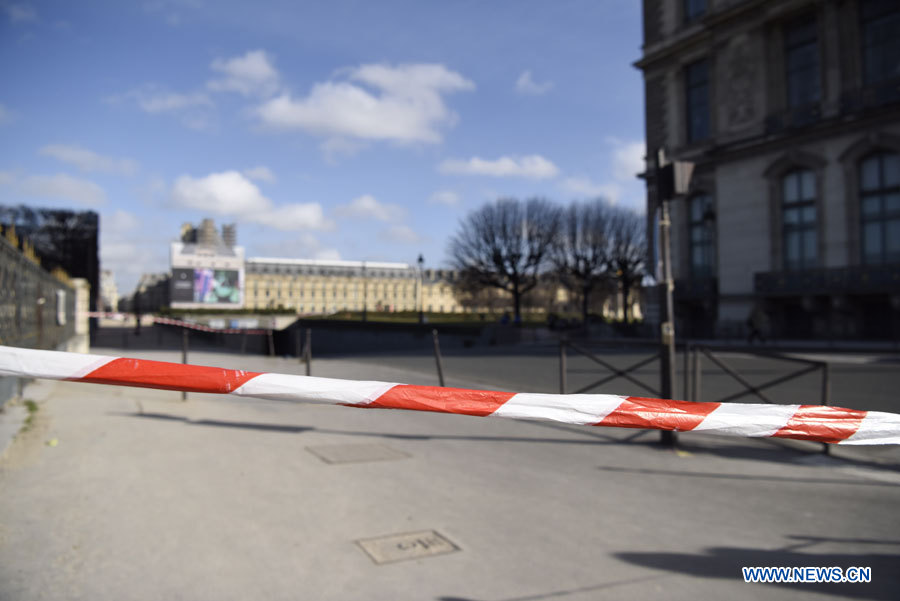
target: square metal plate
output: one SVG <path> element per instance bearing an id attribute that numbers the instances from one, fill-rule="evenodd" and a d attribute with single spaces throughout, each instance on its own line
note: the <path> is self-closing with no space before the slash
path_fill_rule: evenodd
<path id="1" fill-rule="evenodd" d="M 390 448 L 379 444 L 339 444 L 337 445 L 328 445 L 307 447 L 307 450 L 315 455 L 325 462 L 331 464 L 338 464 L 394 460 L 408 458 L 408 454 Z"/>
<path id="2" fill-rule="evenodd" d="M 355 542 L 367 553 L 376 564 L 383 564 L 434 556 L 455 552 L 461 550 L 456 545 L 440 534 L 433 530 L 391 535 L 369 539 L 362 539 Z"/>

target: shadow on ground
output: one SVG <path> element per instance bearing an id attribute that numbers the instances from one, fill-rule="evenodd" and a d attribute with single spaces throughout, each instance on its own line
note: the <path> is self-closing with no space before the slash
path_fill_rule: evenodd
<path id="1" fill-rule="evenodd" d="M 788 535 L 793 542 L 780 549 L 772 550 L 720 547 L 706 549 L 703 553 L 614 553 L 614 557 L 640 567 L 666 571 L 673 575 L 731 580 L 740 585 L 758 587 L 759 596 L 765 595 L 767 587 L 786 587 L 798 592 L 811 592 L 848 598 L 886 601 L 900 599 L 900 575 L 897 571 L 898 556 L 882 553 L 802 553 L 797 550 L 824 543 L 884 546 L 900 546 L 900 540 L 844 539 Z M 850 567 L 871 567 L 871 583 L 768 583 L 744 584 L 742 567 L 771 567 L 775 566 L 796 567 L 839 567 L 845 570 Z M 516 597 L 491 600 L 452 596 L 441 596 L 436 601 L 536 601 L 664 579 L 670 575 L 659 575 L 610 582 L 593 586 L 551 591 Z"/>
<path id="2" fill-rule="evenodd" d="M 638 431 L 621 438 L 601 434 L 587 433 L 576 430 L 570 430 L 589 437 L 587 439 L 496 436 L 402 434 L 381 432 L 338 430 L 309 426 L 203 419 L 192 419 L 177 415 L 150 412 L 134 413 L 110 412 L 111 415 L 178 422 L 182 422 L 186 425 L 242 429 L 296 434 L 313 431 L 321 433 L 347 436 L 374 437 L 402 440 L 453 440 L 567 444 L 595 445 L 632 443 L 649 431 Z M 544 424 L 536 423 L 535 425 L 555 427 L 555 424 Z M 636 444 L 657 444 L 640 442 Z M 568 428 L 558 428 L 564 430 Z"/>
<path id="3" fill-rule="evenodd" d="M 616 432 L 617 436 L 604 433 L 601 429 L 589 429 L 563 424 L 535 421 L 528 423 L 534 426 L 577 434 L 584 438 L 568 438 L 513 436 L 484 436 L 441 434 L 407 434 L 383 432 L 340 430 L 312 426 L 206 419 L 193 419 L 178 415 L 153 412 L 110 412 L 109 415 L 179 422 L 186 425 L 237 429 L 296 434 L 313 431 L 333 435 L 421 441 L 434 440 L 452 440 L 581 445 L 605 445 L 626 444 L 637 445 L 662 452 L 673 452 L 673 449 L 661 445 L 654 430 L 641 430 Z M 818 454 L 781 446 L 776 440 L 771 446 L 718 444 L 714 446 L 700 446 L 679 441 L 678 451 L 728 458 L 791 464 L 807 458 L 817 459 Z M 849 479 L 831 479 L 764 476 L 754 476 L 730 473 L 682 472 L 608 466 L 600 466 L 596 469 L 641 475 L 782 481 L 833 484 L 886 486 L 900 486 L 898 483 Z M 834 458 L 822 457 L 821 465 L 871 467 L 879 469 L 892 469 L 883 464 L 847 458 Z"/>
<path id="4" fill-rule="evenodd" d="M 849 567 L 871 567 L 872 583 L 785 583 L 747 584 L 758 587 L 761 595 L 765 594 L 766 587 L 787 587 L 797 591 L 813 592 L 849 598 L 888 601 L 900 598 L 900 574 L 897 569 L 899 557 L 895 554 L 873 553 L 800 553 L 795 549 L 825 542 L 845 542 L 837 539 L 819 538 L 773 550 L 721 547 L 710 548 L 701 553 L 670 553 L 664 552 L 614 553 L 618 559 L 639 566 L 700 578 L 719 578 L 743 582 L 742 567 L 773 567 L 777 566 L 796 567 L 827 567 L 836 566 L 845 570 Z M 876 540 L 862 542 L 875 545 L 896 545 L 899 541 Z M 790 536 L 795 539 L 807 538 Z"/>

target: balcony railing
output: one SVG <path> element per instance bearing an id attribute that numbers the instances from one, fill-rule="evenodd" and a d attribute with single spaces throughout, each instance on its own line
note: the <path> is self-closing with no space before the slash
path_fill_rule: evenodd
<path id="1" fill-rule="evenodd" d="M 718 282 L 717 278 L 708 277 L 710 278 L 694 278 L 678 279 L 675 283 L 674 294 L 675 300 L 682 301 L 687 301 L 709 299 L 716 297 L 718 293 Z"/>
<path id="2" fill-rule="evenodd" d="M 893 78 L 883 82 L 847 91 L 842 94 L 841 101 L 841 110 L 842 116 L 879 108 L 900 102 L 900 78 Z"/>
<path id="3" fill-rule="evenodd" d="M 766 119 L 766 134 L 776 134 L 813 125 L 822 119 L 820 103 L 814 103 L 781 111 L 768 115 Z"/>
<path id="4" fill-rule="evenodd" d="M 792 272 L 757 272 L 754 277 L 754 289 L 757 294 L 769 296 L 794 296 L 871 293 L 900 293 L 900 263 L 880 266 L 860 266 L 833 268 L 823 268 Z"/>

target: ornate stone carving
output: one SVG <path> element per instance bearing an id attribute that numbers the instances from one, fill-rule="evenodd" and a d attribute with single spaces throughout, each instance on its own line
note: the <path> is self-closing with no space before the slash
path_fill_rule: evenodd
<path id="1" fill-rule="evenodd" d="M 725 54 L 725 69 L 724 96 L 728 128 L 734 128 L 744 125 L 754 120 L 757 114 L 756 98 L 760 79 L 758 62 L 753 55 L 753 50 L 747 35 L 741 34 L 732 39 Z"/>

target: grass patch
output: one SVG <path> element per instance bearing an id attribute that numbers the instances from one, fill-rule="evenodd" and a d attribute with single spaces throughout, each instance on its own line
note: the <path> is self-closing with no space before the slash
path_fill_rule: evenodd
<path id="1" fill-rule="evenodd" d="M 29 399 L 25 399 L 24 404 L 28 412 L 28 415 L 24 423 L 23 427 L 23 431 L 27 431 L 33 426 L 35 418 L 39 408 L 38 404 L 34 401 Z"/>
<path id="2" fill-rule="evenodd" d="M 504 313 L 449 313 L 423 312 L 428 324 L 486 325 L 499 323 Z M 370 310 L 367 314 L 367 320 L 371 322 L 382 322 L 416 324 L 419 319 L 419 313 L 415 311 L 381 312 Z M 362 311 L 341 311 L 336 313 L 326 315 L 304 316 L 303 319 L 319 319 L 349 321 L 362 321 Z M 547 324 L 547 313 L 522 313 L 523 324 L 532 326 L 543 325 Z"/>

